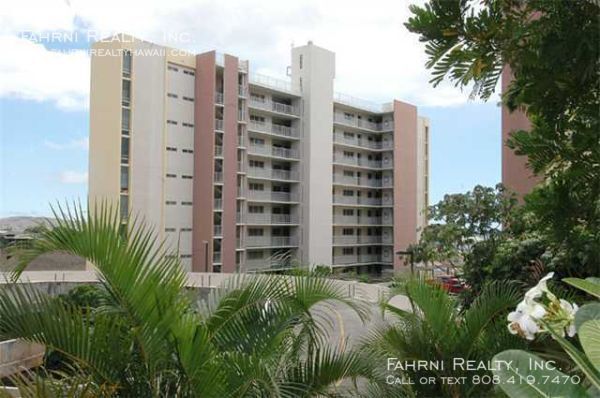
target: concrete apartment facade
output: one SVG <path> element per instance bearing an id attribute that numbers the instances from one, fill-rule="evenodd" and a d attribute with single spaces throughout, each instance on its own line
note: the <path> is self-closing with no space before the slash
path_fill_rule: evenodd
<path id="1" fill-rule="evenodd" d="M 393 254 L 417 241 L 420 229 L 426 224 L 429 171 L 429 120 L 419 116 L 415 106 L 399 101 L 379 106 L 334 92 L 335 54 L 311 43 L 292 49 L 289 81 L 249 74 L 249 63 L 230 55 L 211 52 L 192 54 L 121 35 L 93 44 L 91 83 L 89 192 L 91 200 L 119 201 L 123 218 L 129 212 L 142 215 L 180 258 L 184 267 L 191 271 L 248 272 L 282 269 L 296 264 L 371 269 L 404 268 L 403 260 Z"/>

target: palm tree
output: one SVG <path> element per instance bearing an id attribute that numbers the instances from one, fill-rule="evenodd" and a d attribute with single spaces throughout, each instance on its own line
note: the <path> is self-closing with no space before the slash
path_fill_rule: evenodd
<path id="1" fill-rule="evenodd" d="M 519 301 L 519 290 L 512 285 L 500 283 L 488 285 L 467 310 L 461 311 L 459 301 L 452 297 L 439 286 L 420 280 L 408 280 L 396 293 L 403 292 L 409 299 L 414 311 L 404 311 L 386 302 L 382 304 L 384 312 L 389 313 L 394 321 L 375 330 L 365 340 L 363 349 L 368 360 L 373 363 L 375 382 L 370 385 L 369 396 L 397 396 L 454 397 L 485 396 L 494 385 L 483 375 L 491 376 L 491 372 L 483 369 L 475 371 L 466 369 L 466 361 L 476 364 L 484 363 L 485 367 L 495 354 L 505 349 L 523 345 L 521 341 L 508 333 L 504 315 Z M 411 369 L 410 366 L 417 364 L 424 360 L 428 369 Z M 392 369 L 388 367 L 388 358 L 398 358 L 392 362 Z M 443 369 L 433 369 L 435 365 L 443 362 Z M 456 380 L 448 378 L 466 377 L 455 384 Z"/>
<path id="2" fill-rule="evenodd" d="M 356 380 L 370 376 L 370 370 L 355 353 L 343 348 L 331 349 L 328 342 L 334 321 L 334 301 L 350 306 L 364 322 L 368 312 L 364 306 L 345 297 L 342 291 L 327 279 L 313 278 L 254 276 L 232 278 L 225 286 L 212 292 L 209 299 L 199 305 L 185 290 L 186 274 L 164 244 L 158 243 L 151 228 L 137 218 L 130 219 L 126 228 L 122 225 L 118 210 L 101 203 L 86 215 L 80 206 L 56 207 L 53 225 L 41 232 L 33 247 L 22 253 L 16 277 L 34 257 L 48 252 L 62 251 L 81 256 L 95 265 L 98 276 L 101 305 L 96 308 L 80 308 L 69 301 L 52 298 L 25 284 L 14 284 L 0 292 L 0 340 L 18 338 L 40 343 L 63 356 L 66 373 L 27 377 L 18 379 L 23 395 L 44 396 L 40 391 L 58 386 L 64 391 L 75 391 L 75 396 L 172 397 L 282 397 L 341 396 L 356 388 Z"/>

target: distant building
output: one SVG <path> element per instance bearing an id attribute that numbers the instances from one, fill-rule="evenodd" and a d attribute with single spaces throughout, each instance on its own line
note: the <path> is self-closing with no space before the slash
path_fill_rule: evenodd
<path id="1" fill-rule="evenodd" d="M 141 213 L 172 247 L 176 247 L 183 264 L 191 271 L 244 272 L 280 269 L 295 263 L 371 269 L 400 268 L 404 262 L 393 254 L 417 241 L 418 230 L 425 225 L 429 180 L 429 120 L 418 115 L 416 106 L 399 101 L 379 106 L 334 92 L 335 54 L 311 43 L 292 49 L 289 81 L 251 74 L 249 62 L 213 51 L 194 55 L 122 35 L 93 44 L 90 120 L 90 198 L 119 198 L 123 216 L 130 210 Z"/>
<path id="2" fill-rule="evenodd" d="M 520 130 L 530 130 L 530 122 L 525 113 L 521 110 L 517 110 L 511 113 L 504 105 L 502 111 L 502 184 L 511 191 L 516 193 L 519 198 L 530 192 L 539 181 L 539 178 L 535 177 L 527 165 L 527 156 L 517 156 L 513 150 L 506 145 L 506 141 L 509 139 L 512 132 Z M 506 92 L 512 79 L 510 70 L 507 66 L 503 71 L 501 79 L 502 93 Z"/>

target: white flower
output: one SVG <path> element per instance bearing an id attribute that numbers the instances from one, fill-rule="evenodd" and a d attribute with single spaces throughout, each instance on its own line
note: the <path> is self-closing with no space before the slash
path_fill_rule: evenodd
<path id="1" fill-rule="evenodd" d="M 539 281 L 537 285 L 530 289 L 525 295 L 525 300 L 533 300 L 540 297 L 545 293 L 551 298 L 555 296 L 548 290 L 547 281 L 553 278 L 555 272 L 551 272 L 548 274 Z"/>
<path id="2" fill-rule="evenodd" d="M 539 304 L 527 299 L 517 305 L 516 311 L 510 313 L 506 319 L 511 323 L 507 326 L 511 334 L 517 334 L 529 340 L 533 340 L 535 336 L 540 330 L 537 320 L 541 319 L 546 313 L 545 308 Z"/>
<path id="3" fill-rule="evenodd" d="M 579 308 L 576 303 L 570 303 L 564 299 L 560 299 L 560 305 L 570 321 L 566 327 L 566 332 L 569 337 L 573 337 L 576 333 L 575 322 L 574 324 L 575 315 Z"/>

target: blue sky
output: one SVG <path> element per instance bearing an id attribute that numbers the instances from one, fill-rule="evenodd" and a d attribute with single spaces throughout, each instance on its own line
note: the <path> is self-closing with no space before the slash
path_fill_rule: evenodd
<path id="1" fill-rule="evenodd" d="M 375 0 L 369 13 L 340 0 L 325 2 L 310 0 L 282 2 L 268 0 L 220 2 L 216 0 L 194 0 L 173 4 L 152 0 L 124 5 L 118 0 L 106 0 L 100 4 L 77 1 L 45 0 L 25 0 L 9 4 L 0 31 L 0 52 L 14 55 L 0 58 L 3 81 L 0 85 L 0 217 L 19 215 L 49 215 L 49 203 L 59 200 L 85 199 L 87 194 L 89 70 L 89 56 L 85 51 L 69 52 L 64 50 L 89 48 L 88 35 L 103 36 L 117 32 L 126 32 L 147 40 L 197 52 L 216 49 L 250 60 L 251 71 L 280 77 L 284 77 L 291 44 L 300 45 L 310 40 L 336 53 L 336 91 L 383 103 L 395 98 L 419 105 L 419 113 L 431 119 L 431 160 L 430 197 L 432 202 L 440 200 L 445 193 L 463 192 L 478 184 L 493 185 L 500 181 L 500 111 L 495 100 L 485 103 L 468 101 L 468 94 L 446 84 L 434 89 L 428 82 L 430 74 L 424 68 L 425 57 L 421 43 L 401 25 L 409 16 L 408 5 L 415 1 Z M 37 39 L 36 35 L 49 32 L 78 33 L 77 41 Z M 110 13 L 111 9 L 120 9 L 120 13 Z"/>

